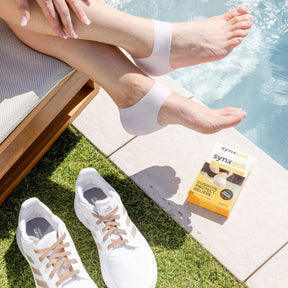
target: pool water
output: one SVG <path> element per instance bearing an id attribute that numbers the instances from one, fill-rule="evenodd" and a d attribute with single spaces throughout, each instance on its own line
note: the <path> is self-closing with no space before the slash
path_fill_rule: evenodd
<path id="1" fill-rule="evenodd" d="M 247 118 L 235 128 L 288 170 L 288 0 L 246 0 L 245 3 L 254 18 L 254 24 L 247 38 L 227 57 L 219 61 L 181 69 L 170 73 L 171 77 L 177 81 L 204 103 L 210 107 L 217 108 L 228 106 L 240 107 L 247 112 Z M 105 0 L 111 5 L 131 14 L 167 21 L 178 21 L 199 20 L 224 13 L 228 10 L 244 2 L 235 0 Z"/>

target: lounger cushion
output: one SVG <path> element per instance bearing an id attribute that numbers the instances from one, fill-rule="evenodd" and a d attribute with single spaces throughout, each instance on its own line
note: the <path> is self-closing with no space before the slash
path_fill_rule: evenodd
<path id="1" fill-rule="evenodd" d="M 7 137 L 44 98 L 65 76 L 73 71 L 71 67 L 60 61 L 52 57 L 40 53 L 30 48 L 24 44 L 17 38 L 4 21 L 0 17 L 0 33 L 1 37 L 0 50 L 0 143 L 2 143 Z"/>

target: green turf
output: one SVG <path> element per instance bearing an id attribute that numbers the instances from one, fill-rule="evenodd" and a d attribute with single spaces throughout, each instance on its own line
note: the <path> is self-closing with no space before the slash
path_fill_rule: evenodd
<path id="1" fill-rule="evenodd" d="M 87 167 L 94 167 L 118 192 L 131 218 L 149 243 L 155 255 L 158 266 L 158 277 L 157 288 L 194 288 L 210 288 L 247 287 L 239 282 L 224 268 L 196 241 L 177 224 L 160 208 L 144 195 L 142 191 L 122 172 L 116 167 L 80 134 L 74 128 L 69 128 L 52 147 L 49 151 L 0 207 L 0 288 L 24 288 L 35 287 L 29 266 L 18 249 L 15 237 L 15 232 L 17 225 L 18 213 L 22 202 L 31 197 L 37 197 L 65 222 L 84 265 L 86 269 L 99 288 L 106 288 L 101 276 L 97 250 L 90 233 L 78 220 L 73 210 L 74 190 L 74 185 L 78 174 L 81 169 Z"/>

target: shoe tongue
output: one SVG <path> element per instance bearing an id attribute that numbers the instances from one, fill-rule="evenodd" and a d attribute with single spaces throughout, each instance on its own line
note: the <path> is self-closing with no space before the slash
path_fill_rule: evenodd
<path id="1" fill-rule="evenodd" d="M 105 199 L 96 201 L 94 203 L 94 209 L 98 216 L 104 216 L 111 212 L 116 206 L 116 202 L 109 196 L 108 195 Z"/>
<path id="2" fill-rule="evenodd" d="M 112 197 L 108 196 L 106 198 L 102 200 L 94 201 L 94 210 L 98 216 L 102 216 L 104 217 L 108 214 L 113 210 L 114 210 L 117 205 L 117 203 Z M 109 238 L 112 239 L 119 239 L 120 236 L 121 238 L 121 234 L 117 233 L 113 232 L 115 233 L 110 234 Z M 109 222 L 109 219 L 108 219 L 104 222 Z M 110 240 L 106 240 L 109 241 L 110 244 Z M 114 248 L 113 251 L 115 250 Z"/>
<path id="3" fill-rule="evenodd" d="M 53 231 L 49 233 L 44 236 L 37 244 L 37 245 L 39 248 L 40 249 L 48 248 L 52 246 L 58 239 L 57 235 L 57 231 Z"/>

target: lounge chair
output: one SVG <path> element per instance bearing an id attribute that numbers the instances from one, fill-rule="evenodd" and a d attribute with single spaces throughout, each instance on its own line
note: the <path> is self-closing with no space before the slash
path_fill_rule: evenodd
<path id="1" fill-rule="evenodd" d="M 0 204 L 2 203 L 62 133 L 99 91 L 99 87 L 84 74 L 73 69 L 61 61 L 33 50 L 21 42 L 13 33 L 0 17 L 0 33 L 1 37 L 0 52 Z"/>

